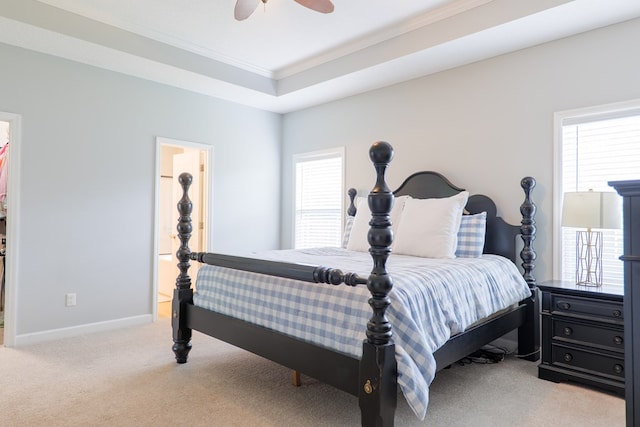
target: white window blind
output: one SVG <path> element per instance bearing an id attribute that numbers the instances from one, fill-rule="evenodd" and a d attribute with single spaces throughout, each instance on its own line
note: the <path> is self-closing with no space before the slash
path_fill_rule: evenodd
<path id="1" fill-rule="evenodd" d="M 342 210 L 344 197 L 343 184 L 343 165 L 344 149 L 336 149 L 323 152 L 303 154 L 294 157 L 295 171 L 295 189 L 294 248 L 301 249 L 315 247 L 340 246 L 342 237 Z"/>
<path id="2" fill-rule="evenodd" d="M 608 113 L 585 119 L 576 118 L 565 120 L 562 126 L 562 192 L 581 191 L 616 191 L 608 185 L 609 181 L 640 179 L 640 111 L 633 111 L 631 115 L 627 112 L 618 114 Z M 619 258 L 623 251 L 623 239 L 622 230 L 603 230 L 603 251 L 602 258 L 603 284 L 623 286 L 623 265 Z M 575 281 L 576 257 L 576 229 L 562 226 L 561 249 L 562 280 Z"/>

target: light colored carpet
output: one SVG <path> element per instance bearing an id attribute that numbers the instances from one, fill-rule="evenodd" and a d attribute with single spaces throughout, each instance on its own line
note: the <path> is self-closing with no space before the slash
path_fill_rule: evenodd
<path id="1" fill-rule="evenodd" d="M 161 319 L 158 323 L 18 348 L 0 348 L 0 425 L 7 426 L 352 426 L 360 425 L 357 398 L 303 376 L 303 386 L 296 388 L 290 384 L 290 371 L 271 362 L 195 332 L 189 363 L 177 366 L 171 351 L 171 332 L 168 319 Z M 418 421 L 400 395 L 396 421 L 397 426 L 543 426 L 547 425 L 607 427 L 624 426 L 624 400 L 612 395 L 573 385 L 553 383 L 536 378 L 536 364 L 512 358 L 497 364 L 455 366 L 439 373 L 431 388 L 431 400 L 426 420 Z"/>

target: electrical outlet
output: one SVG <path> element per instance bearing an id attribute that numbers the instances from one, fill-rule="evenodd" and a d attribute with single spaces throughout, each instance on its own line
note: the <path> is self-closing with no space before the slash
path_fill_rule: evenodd
<path id="1" fill-rule="evenodd" d="M 76 306 L 76 294 L 74 293 L 69 293 L 65 295 L 65 306 L 68 307 Z"/>

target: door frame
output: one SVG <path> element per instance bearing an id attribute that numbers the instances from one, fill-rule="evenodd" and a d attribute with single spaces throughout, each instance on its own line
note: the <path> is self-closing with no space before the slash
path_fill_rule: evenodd
<path id="1" fill-rule="evenodd" d="M 19 248 L 19 220 L 7 221 L 6 237 L 5 280 L 4 334 L 4 346 L 11 347 L 15 346 L 17 310 L 17 288 Z M 0 112 L 0 121 L 10 122 L 9 144 L 11 144 L 8 162 L 8 176 L 7 203 L 11 208 L 11 218 L 20 218 L 20 196 L 21 134 L 21 115 L 5 112 Z"/>
<path id="2" fill-rule="evenodd" d="M 160 214 L 161 161 L 161 147 L 164 145 L 192 149 L 196 149 L 207 153 L 204 175 L 206 182 L 206 217 L 201 219 L 208 225 L 205 230 L 204 243 L 204 251 L 211 247 L 212 237 L 213 211 L 212 207 L 213 193 L 213 171 L 214 147 L 207 144 L 161 137 L 156 137 L 156 160 L 155 175 L 154 179 L 155 185 L 154 220 L 154 236 L 152 268 L 152 314 L 154 323 L 158 318 L 158 270 L 159 266 L 158 262 L 159 242 Z"/>

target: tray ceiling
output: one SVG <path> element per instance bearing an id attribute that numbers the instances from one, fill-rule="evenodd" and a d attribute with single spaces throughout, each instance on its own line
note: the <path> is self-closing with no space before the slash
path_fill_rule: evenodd
<path id="1" fill-rule="evenodd" d="M 640 16 L 640 3 L 636 0 L 357 0 L 334 0 L 335 12 L 326 15 L 311 11 L 290 0 L 270 0 L 245 21 L 234 21 L 233 16 L 234 0 L 4 0 L 0 12 L 0 42 L 23 47 L 267 110 L 284 113 L 367 91 Z"/>

